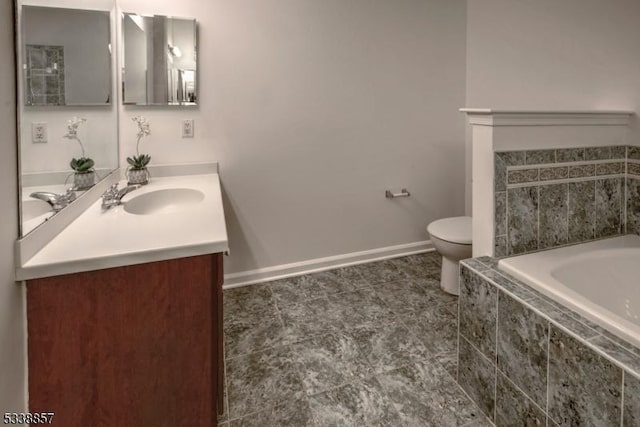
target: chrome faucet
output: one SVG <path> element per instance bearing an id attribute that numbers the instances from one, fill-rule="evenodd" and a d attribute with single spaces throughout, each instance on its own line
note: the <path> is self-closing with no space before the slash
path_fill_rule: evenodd
<path id="1" fill-rule="evenodd" d="M 58 194 L 51 192 L 35 192 L 30 194 L 30 198 L 31 197 L 47 202 L 52 208 L 53 212 L 58 212 L 67 206 L 76 199 L 75 189 L 73 187 L 68 189 L 65 194 Z"/>
<path id="2" fill-rule="evenodd" d="M 102 208 L 107 209 L 121 204 L 124 196 L 130 192 L 141 187 L 142 186 L 138 184 L 126 186 L 121 189 L 118 189 L 118 183 L 115 183 L 107 190 L 102 194 Z"/>

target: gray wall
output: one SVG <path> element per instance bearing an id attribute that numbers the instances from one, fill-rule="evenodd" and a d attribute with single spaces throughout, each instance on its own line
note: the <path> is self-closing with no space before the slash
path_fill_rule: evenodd
<path id="1" fill-rule="evenodd" d="M 431 220 L 464 213 L 464 118 L 456 110 L 464 104 L 465 58 L 465 1 L 413 0 L 386 1 L 382 0 L 315 0 L 165 1 L 121 0 L 121 9 L 180 16 L 196 16 L 199 24 L 199 105 L 197 109 L 145 110 L 153 134 L 143 142 L 143 150 L 152 154 L 154 164 L 219 160 L 225 193 L 231 256 L 225 260 L 227 272 L 237 272 L 371 249 L 428 240 L 425 229 Z M 135 150 L 135 127 L 129 118 L 140 111 L 121 109 L 121 161 Z M 180 123 L 187 118 L 195 119 L 195 139 L 180 140 Z M 398 191 L 406 185 L 413 197 L 393 202 L 384 198 L 384 189 Z"/>
<path id="2" fill-rule="evenodd" d="M 14 242 L 18 235 L 17 202 L 16 134 L 15 118 L 16 114 L 15 87 L 15 74 L 13 26 L 13 9 L 11 0 L 1 0 L 0 5 L 0 57 L 5 58 L 0 63 L 0 92 L 3 96 L 0 100 L 0 142 L 3 154 L 0 158 L 0 193 L 3 199 L 0 226 L 0 387 L 0 413 L 9 412 L 20 412 L 26 409 L 24 332 L 26 327 L 23 294 L 24 289 L 14 282 Z"/>

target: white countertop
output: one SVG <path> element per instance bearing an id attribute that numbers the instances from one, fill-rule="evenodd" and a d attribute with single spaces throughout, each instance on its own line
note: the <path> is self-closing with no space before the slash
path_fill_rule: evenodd
<path id="1" fill-rule="evenodd" d="M 126 195 L 123 199 L 123 203 L 142 194 L 166 188 L 188 188 L 201 191 L 205 198 L 200 202 L 178 210 L 147 215 L 137 215 L 126 212 L 123 205 L 103 211 L 100 198 L 31 258 L 16 269 L 16 280 L 23 280 L 151 262 L 228 251 L 228 241 L 218 173 L 153 178 L 149 184 Z M 121 182 L 120 187 L 126 186 L 126 182 Z"/>

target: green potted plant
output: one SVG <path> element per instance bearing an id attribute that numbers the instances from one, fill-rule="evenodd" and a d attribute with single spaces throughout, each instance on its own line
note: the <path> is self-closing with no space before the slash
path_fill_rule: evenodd
<path id="1" fill-rule="evenodd" d="M 70 163 L 70 167 L 74 170 L 74 186 L 76 190 L 85 190 L 95 185 L 95 171 L 93 167 L 95 163 L 94 160 L 86 156 L 84 147 L 78 135 L 78 128 L 82 123 L 87 122 L 85 118 L 74 117 L 68 121 L 67 126 L 68 132 L 62 137 L 68 139 L 77 141 L 80 146 L 82 154 L 80 158 L 73 158 Z"/>
<path id="2" fill-rule="evenodd" d="M 142 138 L 150 134 L 150 126 L 147 120 L 141 116 L 136 116 L 131 119 L 138 125 L 138 129 L 136 149 L 136 155 L 132 157 L 127 157 L 127 161 L 130 166 L 127 169 L 127 176 L 128 184 L 137 184 L 144 185 L 148 183 L 150 178 L 150 174 L 146 166 L 150 163 L 151 157 L 147 154 L 140 154 L 139 149 L 139 145 Z"/>

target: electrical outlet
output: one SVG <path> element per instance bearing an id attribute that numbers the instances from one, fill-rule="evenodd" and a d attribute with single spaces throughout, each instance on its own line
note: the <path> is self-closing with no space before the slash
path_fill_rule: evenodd
<path id="1" fill-rule="evenodd" d="M 47 123 L 32 123 L 32 143 L 44 143 L 48 142 L 47 134 L 48 132 Z"/>
<path id="2" fill-rule="evenodd" d="M 192 119 L 186 119 L 188 120 L 183 120 L 182 125 L 182 138 L 193 138 L 194 136 L 194 120 Z"/>

